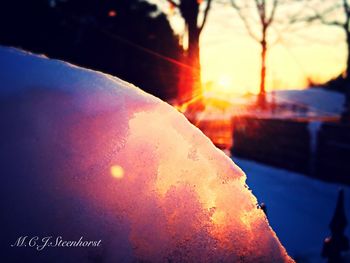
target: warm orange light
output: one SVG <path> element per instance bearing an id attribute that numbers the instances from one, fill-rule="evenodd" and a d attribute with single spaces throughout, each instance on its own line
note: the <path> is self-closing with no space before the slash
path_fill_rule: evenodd
<path id="1" fill-rule="evenodd" d="M 228 75 L 224 75 L 224 74 L 219 76 L 216 82 L 212 82 L 214 83 L 210 86 L 210 90 L 218 94 L 224 95 L 233 93 L 233 86 L 232 77 Z"/>
<path id="2" fill-rule="evenodd" d="M 169 9 L 171 13 L 173 13 L 175 8 L 175 5 L 173 3 L 169 2 Z"/>
<path id="3" fill-rule="evenodd" d="M 124 170 L 121 166 L 117 165 L 112 165 L 114 166 L 111 166 L 110 170 L 112 177 L 116 178 L 117 179 L 122 179 L 124 175 Z"/>
<path id="4" fill-rule="evenodd" d="M 230 76 L 226 75 L 222 75 L 219 77 L 218 84 L 225 89 L 229 89 L 230 88 L 232 84 L 232 80 Z"/>
<path id="5" fill-rule="evenodd" d="M 212 222 L 218 225 L 226 223 L 225 222 L 225 212 L 221 211 L 217 210 L 219 211 L 215 211 L 213 215 L 211 216 Z"/>

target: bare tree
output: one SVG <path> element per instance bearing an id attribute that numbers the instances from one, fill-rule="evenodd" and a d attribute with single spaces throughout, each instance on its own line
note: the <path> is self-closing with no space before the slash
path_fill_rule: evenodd
<path id="1" fill-rule="evenodd" d="M 347 48 L 346 65 L 345 73 L 346 97 L 344 117 L 350 122 L 350 5 L 348 0 L 327 0 L 322 2 L 314 0 L 304 0 L 308 3 L 307 7 L 306 14 L 302 14 L 293 18 L 293 22 L 320 23 L 324 25 L 333 26 L 340 28 L 343 30 L 345 36 L 345 40 Z"/>
<path id="2" fill-rule="evenodd" d="M 231 0 L 231 4 L 237 11 L 239 16 L 243 22 L 250 36 L 260 44 L 261 48 L 261 58 L 260 81 L 260 87 L 258 99 L 258 106 L 264 108 L 266 104 L 266 60 L 268 48 L 268 43 L 267 39 L 269 30 L 275 18 L 276 10 L 279 4 L 279 0 L 259 0 L 243 1 Z M 258 32 L 255 29 L 257 25 L 259 27 Z M 256 12 L 253 15 L 252 12 Z M 258 19 L 254 19 L 255 16 Z"/>
<path id="3" fill-rule="evenodd" d="M 319 1 L 311 0 L 306 0 L 307 6 L 306 14 L 302 14 L 293 18 L 293 22 L 299 22 L 314 23 L 319 22 L 325 25 L 338 27 L 344 30 L 345 38 L 348 52 L 347 56 L 347 60 L 345 74 L 346 72 L 346 77 L 350 77 L 350 8 L 349 4 L 347 0 L 329 0 L 323 1 L 320 5 Z"/>
<path id="4" fill-rule="evenodd" d="M 173 7 L 177 8 L 180 14 L 185 22 L 185 29 L 188 39 L 187 61 L 186 62 L 192 69 L 189 77 L 187 80 L 187 84 L 183 92 L 182 97 L 186 100 L 192 99 L 194 96 L 198 96 L 201 92 L 201 85 L 200 78 L 201 80 L 200 69 L 200 50 L 199 41 L 200 35 L 206 23 L 209 11 L 211 6 L 212 0 L 201 1 L 197 0 L 167 0 Z M 201 4 L 206 5 L 201 16 Z M 202 17 L 201 21 L 198 20 Z"/>

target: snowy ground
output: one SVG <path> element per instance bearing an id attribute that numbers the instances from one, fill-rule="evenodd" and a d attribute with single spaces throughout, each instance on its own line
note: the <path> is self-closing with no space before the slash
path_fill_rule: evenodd
<path id="1" fill-rule="evenodd" d="M 275 104 L 274 109 L 268 108 L 263 111 L 255 107 L 257 99 L 256 95 L 252 94 L 232 97 L 227 95 L 225 96 L 211 92 L 206 92 L 204 95 L 206 107 L 204 111 L 192 113 L 187 111 L 186 116 L 196 123 L 203 121 L 217 121 L 221 120 L 226 122 L 235 116 L 252 116 L 261 118 L 290 119 L 298 118 L 314 120 L 335 120 L 340 117 L 344 109 L 345 96 L 341 93 L 328 90 L 321 88 L 310 88 L 301 90 L 277 90 L 273 92 L 267 92 L 266 97 L 267 101 Z"/>
<path id="2" fill-rule="evenodd" d="M 305 105 L 312 111 L 316 114 L 327 115 L 338 114 L 342 114 L 345 100 L 344 94 L 320 88 L 309 88 L 311 89 L 297 90 L 283 90 L 275 91 L 276 97 L 276 102 L 281 103 L 285 102 L 294 103 L 300 105 Z M 267 93 L 271 95 L 271 92 Z"/>
<path id="3" fill-rule="evenodd" d="M 267 204 L 267 212 L 270 224 L 289 253 L 297 262 L 325 262 L 320 256 L 321 251 L 324 238 L 331 234 L 328 226 L 333 214 L 335 207 L 339 188 L 342 187 L 345 192 L 345 208 L 348 221 L 350 220 L 350 187 L 322 182 L 307 177 L 300 174 L 274 168 L 251 161 L 235 158 L 232 159 L 244 170 L 247 175 L 247 183 L 259 201 Z M 347 237 L 350 237 L 350 227 L 348 226 L 346 230 Z M 350 262 L 350 253 L 348 253 L 346 262 Z"/>

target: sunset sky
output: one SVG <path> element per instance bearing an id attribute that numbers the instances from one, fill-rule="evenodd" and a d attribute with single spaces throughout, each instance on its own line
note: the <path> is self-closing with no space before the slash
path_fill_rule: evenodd
<path id="1" fill-rule="evenodd" d="M 259 87 L 260 53 L 260 45 L 249 36 L 235 9 L 228 4 L 219 3 L 214 1 L 205 27 L 202 33 L 200 42 L 201 50 L 202 79 L 204 83 L 213 82 L 214 90 L 222 89 L 226 92 L 235 93 L 257 92 Z M 338 75 L 344 70 L 346 57 L 346 47 L 344 41 L 343 31 L 337 27 L 326 26 L 322 25 L 305 26 L 299 24 L 299 30 L 288 29 L 279 34 L 280 40 L 269 49 L 267 60 L 267 90 L 276 89 L 297 89 L 304 88 L 307 84 L 306 79 L 310 78 L 316 82 L 322 82 Z M 174 14 L 170 19 L 175 31 L 181 32 L 183 25 L 183 20 Z M 152 0 L 151 2 L 162 2 L 161 8 L 167 8 L 167 3 L 161 0 Z M 271 29 L 271 38 L 276 38 L 275 30 Z M 279 15 L 283 16 L 283 9 L 280 9 Z"/>

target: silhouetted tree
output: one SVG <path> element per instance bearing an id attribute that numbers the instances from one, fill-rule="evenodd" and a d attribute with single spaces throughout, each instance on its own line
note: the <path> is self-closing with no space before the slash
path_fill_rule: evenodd
<path id="1" fill-rule="evenodd" d="M 31 51 L 44 53 L 51 57 L 63 59 L 73 63 L 115 75 L 134 84 L 151 93 L 164 99 L 170 99 L 177 97 L 177 88 L 179 77 L 179 66 L 175 62 L 181 59 L 182 51 L 165 15 L 154 5 L 140 0 L 119 1 L 115 0 L 49 0 L 22 0 L 12 1 L 8 0 L 0 2 L 0 43 L 9 45 L 22 47 Z"/>
<path id="2" fill-rule="evenodd" d="M 231 0 L 232 6 L 237 10 L 238 14 L 242 20 L 250 36 L 260 44 L 261 48 L 261 59 L 260 82 L 260 87 L 258 99 L 258 106 L 264 108 L 266 103 L 266 59 L 268 48 L 268 41 L 267 43 L 268 32 L 273 22 L 274 22 L 276 10 L 279 4 L 279 0 L 261 0 L 243 1 L 239 1 Z M 259 32 L 257 35 L 252 27 L 257 26 L 259 27 Z M 256 14 L 259 17 L 256 21 L 250 18 Z M 253 11 L 255 14 L 252 14 Z"/>
<path id="3" fill-rule="evenodd" d="M 185 101 L 192 99 L 192 98 L 201 94 L 201 90 L 200 59 L 200 48 L 199 43 L 200 35 L 206 23 L 209 11 L 211 6 L 212 0 L 201 1 L 197 0 L 167 0 L 172 6 L 177 8 L 185 23 L 185 30 L 187 35 L 188 41 L 188 46 L 186 63 L 191 67 L 191 72 L 188 72 L 188 78 L 186 78 L 186 84 L 182 88 L 181 92 L 182 100 Z M 202 20 L 199 22 L 200 12 L 200 5 L 205 2 L 206 5 L 202 16 Z"/>
<path id="4" fill-rule="evenodd" d="M 322 24 L 330 26 L 334 26 L 342 29 L 344 33 L 347 50 L 346 62 L 345 77 L 346 92 L 346 97 L 345 108 L 346 106 L 345 118 L 350 122 L 350 4 L 348 0 L 327 0 L 322 2 L 314 0 L 304 0 L 307 4 L 305 11 L 294 18 L 294 22 L 303 22 L 312 23 L 319 22 Z"/>

